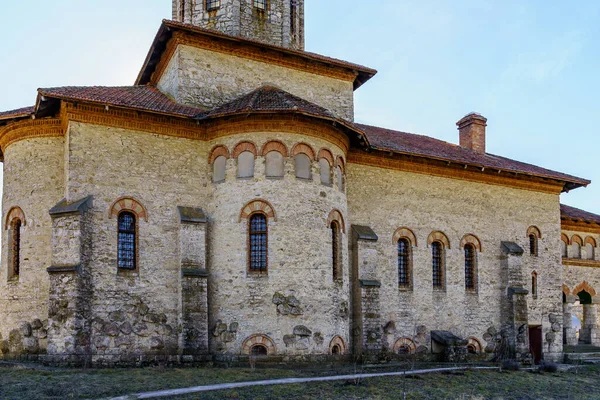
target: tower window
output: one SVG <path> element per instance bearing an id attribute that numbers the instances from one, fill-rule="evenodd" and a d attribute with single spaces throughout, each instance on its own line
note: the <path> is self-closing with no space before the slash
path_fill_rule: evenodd
<path id="1" fill-rule="evenodd" d="M 341 238 L 339 225 L 336 220 L 331 222 L 332 242 L 332 257 L 333 277 L 334 281 L 341 280 L 342 276 L 341 271 L 341 247 L 340 240 Z"/>
<path id="2" fill-rule="evenodd" d="M 221 4 L 221 1 L 219 0 L 206 0 L 206 11 L 214 11 L 219 9 Z"/>
<path id="3" fill-rule="evenodd" d="M 130 212 L 121 212 L 118 217 L 118 267 L 122 269 L 132 270 L 136 270 L 136 218 L 134 214 Z"/>
<path id="4" fill-rule="evenodd" d="M 400 287 L 410 287 L 410 244 L 409 240 L 405 238 L 400 238 L 402 239 L 398 240 L 397 247 L 398 252 L 397 256 L 398 268 L 398 283 Z"/>
<path id="5" fill-rule="evenodd" d="M 465 262 L 465 289 L 472 291 L 476 289 L 476 257 L 475 248 L 472 244 L 468 244 L 464 246 Z"/>
<path id="6" fill-rule="evenodd" d="M 532 255 L 537 255 L 538 253 L 538 249 L 537 238 L 533 233 L 529 235 L 529 239 L 530 253 Z"/>
<path id="7" fill-rule="evenodd" d="M 444 249 L 442 243 L 438 241 L 436 241 L 431 244 L 432 250 L 432 273 L 433 285 L 434 289 L 444 290 L 444 268 L 443 251 Z"/>
<path id="8" fill-rule="evenodd" d="M 268 232 L 267 227 L 267 218 L 263 213 L 258 213 L 251 216 L 249 223 L 249 243 L 250 247 L 249 256 L 249 268 L 251 272 L 267 272 L 267 250 L 268 252 L 267 236 Z"/>
<path id="9" fill-rule="evenodd" d="M 297 9 L 298 5 L 297 4 L 298 0 L 291 0 L 290 5 L 290 31 L 293 38 L 294 39 L 296 39 L 297 27 Z"/>
<path id="10" fill-rule="evenodd" d="M 269 0 L 254 0 L 254 7 L 260 10 L 265 11 L 267 10 L 267 1 Z"/>
<path id="11" fill-rule="evenodd" d="M 11 246 L 10 251 L 11 251 L 10 262 L 9 279 L 18 279 L 20 271 L 20 246 L 21 227 L 22 223 L 19 218 L 16 218 L 11 221 L 10 228 L 11 237 L 10 246 Z"/>

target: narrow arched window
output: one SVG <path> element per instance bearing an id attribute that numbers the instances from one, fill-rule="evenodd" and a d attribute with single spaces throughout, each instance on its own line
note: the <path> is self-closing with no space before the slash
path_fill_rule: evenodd
<path id="1" fill-rule="evenodd" d="M 568 250 L 567 243 L 561 240 L 561 254 L 563 258 L 567 258 L 568 256 Z"/>
<path id="2" fill-rule="evenodd" d="M 332 221 L 330 226 L 332 237 L 332 262 L 333 276 L 333 280 L 342 280 L 341 261 L 341 240 L 340 227 L 337 221 Z"/>
<path id="3" fill-rule="evenodd" d="M 206 11 L 214 11 L 219 9 L 220 7 L 220 0 L 205 0 L 206 2 Z"/>
<path id="4" fill-rule="evenodd" d="M 537 273 L 535 272 L 532 273 L 531 282 L 531 293 L 533 298 L 536 299 L 538 295 L 538 290 Z"/>
<path id="5" fill-rule="evenodd" d="M 579 243 L 575 243 L 575 241 L 572 245 L 572 253 L 571 258 L 573 258 L 577 259 L 581 258 L 581 247 Z"/>
<path id="6" fill-rule="evenodd" d="M 19 218 L 16 218 L 11 221 L 10 226 L 10 265 L 8 278 L 17 280 L 19 278 L 20 270 L 20 261 L 21 239 L 21 229 L 22 223 Z"/>
<path id="7" fill-rule="evenodd" d="M 224 181 L 226 178 L 226 165 L 227 159 L 223 156 L 219 156 L 214 160 L 213 165 L 213 182 L 216 182 L 215 183 Z"/>
<path id="8" fill-rule="evenodd" d="M 410 251 L 411 249 L 409 240 L 405 238 L 400 238 L 397 243 L 397 252 L 398 274 L 398 283 L 400 287 L 410 287 L 411 278 L 410 273 Z"/>
<path id="9" fill-rule="evenodd" d="M 295 169 L 297 178 L 306 179 L 311 179 L 311 163 L 310 159 L 306 154 L 300 153 L 295 156 Z"/>
<path id="10" fill-rule="evenodd" d="M 252 215 L 249 221 L 249 270 L 252 272 L 267 272 L 268 234 L 267 217 L 261 213 L 257 213 Z"/>
<path id="11" fill-rule="evenodd" d="M 345 190 L 344 189 L 344 178 L 342 169 L 338 166 L 336 169 L 337 175 L 337 181 L 338 189 L 341 191 Z"/>
<path id="12" fill-rule="evenodd" d="M 444 289 L 445 284 L 444 269 L 444 248 L 442 243 L 438 241 L 434 241 L 431 246 L 432 250 L 432 269 L 433 287 L 436 289 Z"/>
<path id="13" fill-rule="evenodd" d="M 180 22 L 185 22 L 185 0 L 180 0 L 179 6 Z"/>
<path id="14" fill-rule="evenodd" d="M 595 258 L 595 254 L 594 247 L 591 243 L 586 243 L 585 247 L 586 253 L 586 258 L 592 260 Z"/>
<path id="15" fill-rule="evenodd" d="M 280 152 L 276 151 L 271 151 L 265 155 L 265 159 L 266 163 L 265 172 L 267 177 L 274 178 L 279 178 L 284 176 L 284 160 L 283 156 Z"/>
<path id="16" fill-rule="evenodd" d="M 130 212 L 121 212 L 118 217 L 118 267 L 122 269 L 132 270 L 136 270 L 136 217 L 134 213 Z"/>
<path id="17" fill-rule="evenodd" d="M 468 244 L 464 246 L 465 264 L 465 289 L 472 291 L 476 289 L 476 253 L 475 248 L 472 244 Z"/>
<path id="18" fill-rule="evenodd" d="M 530 254 L 533 255 L 537 256 L 538 254 L 538 245 L 537 240 L 538 240 L 535 234 L 530 234 L 529 237 L 529 244 Z"/>
<path id="19" fill-rule="evenodd" d="M 322 184 L 329 185 L 331 184 L 331 168 L 328 160 L 322 157 L 319 161 L 320 172 L 321 182 Z"/>
<path id="20" fill-rule="evenodd" d="M 238 157 L 238 175 L 237 173 L 238 178 L 250 178 L 254 176 L 255 157 L 253 153 L 249 151 L 243 151 Z"/>

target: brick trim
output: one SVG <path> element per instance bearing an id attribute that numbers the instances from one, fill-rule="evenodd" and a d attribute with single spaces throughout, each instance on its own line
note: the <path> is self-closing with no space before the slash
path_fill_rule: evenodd
<path id="1" fill-rule="evenodd" d="M 591 244 L 593 247 L 597 247 L 597 243 L 596 239 L 590 236 L 587 236 L 584 243 L 587 245 L 587 244 Z"/>
<path id="2" fill-rule="evenodd" d="M 22 226 L 26 226 L 26 222 L 25 215 L 21 208 L 17 206 L 13 206 L 8 212 L 6 217 L 5 224 L 5 230 L 8 230 L 9 227 L 11 222 L 16 218 L 20 219 Z"/>
<path id="3" fill-rule="evenodd" d="M 567 296 L 571 295 L 570 290 L 567 285 L 563 284 L 562 285 L 562 292 Z"/>
<path id="4" fill-rule="evenodd" d="M 109 218 L 118 217 L 119 213 L 123 211 L 129 211 L 134 213 L 140 219 L 144 219 L 147 223 L 148 219 L 147 209 L 138 201 L 131 197 L 121 197 L 114 202 L 109 209 Z"/>
<path id="5" fill-rule="evenodd" d="M 241 153 L 248 151 L 252 153 L 255 157 L 258 155 L 257 147 L 253 142 L 249 141 L 242 141 L 235 145 L 232 154 L 233 159 L 237 159 Z"/>
<path id="6" fill-rule="evenodd" d="M 467 338 L 468 344 L 467 342 L 467 347 L 472 346 L 475 348 L 476 352 L 476 354 L 481 354 L 483 349 L 480 340 L 472 336 Z"/>
<path id="7" fill-rule="evenodd" d="M 333 351 L 332 351 L 334 346 L 337 345 L 340 347 L 340 351 L 339 355 L 347 354 L 346 353 L 346 349 L 347 351 L 346 345 L 342 337 L 338 335 L 334 336 L 330 342 L 329 347 L 329 354 L 333 356 Z"/>
<path id="8" fill-rule="evenodd" d="M 417 247 L 417 240 L 416 236 L 412 230 L 406 227 L 401 227 L 396 230 L 393 235 L 392 243 L 395 244 L 402 238 L 404 238 L 408 239 L 413 247 Z"/>
<path id="9" fill-rule="evenodd" d="M 407 337 L 402 337 L 397 340 L 394 344 L 393 349 L 394 353 L 398 354 L 400 348 L 405 346 L 408 347 L 408 354 L 414 354 L 416 351 L 417 347 L 415 342 L 411 339 Z"/>
<path id="10" fill-rule="evenodd" d="M 35 138 L 58 137 L 64 136 L 65 128 L 60 118 L 49 118 L 47 119 L 32 119 L 24 120 L 9 124 L 3 127 L 0 127 L 0 148 L 2 152 L 2 159 L 7 147 L 13 143 L 24 139 Z"/>
<path id="11" fill-rule="evenodd" d="M 308 156 L 311 161 L 315 161 L 315 152 L 311 145 L 301 142 L 296 144 L 292 147 L 291 153 L 292 157 L 294 157 L 299 154 L 304 154 Z"/>
<path id="12" fill-rule="evenodd" d="M 482 247 L 481 242 L 475 235 L 471 234 L 466 234 L 461 240 L 460 244 L 460 248 L 463 249 L 467 244 L 471 244 L 480 252 L 482 251 Z"/>
<path id="13" fill-rule="evenodd" d="M 245 339 L 242 345 L 242 354 L 249 355 L 251 354 L 251 349 L 256 345 L 262 345 L 266 347 L 268 356 L 272 356 L 276 354 L 276 347 L 274 342 L 271 338 L 266 335 L 262 334 L 255 334 Z"/>
<path id="14" fill-rule="evenodd" d="M 345 234 L 346 230 L 344 218 L 342 213 L 338 209 L 334 209 L 329 213 L 328 218 L 327 227 L 330 227 L 333 221 L 337 221 L 340 226 L 343 233 Z"/>
<path id="15" fill-rule="evenodd" d="M 572 292 L 574 295 L 578 295 L 580 292 L 585 290 L 588 293 L 592 296 L 596 296 L 596 291 L 591 287 L 587 281 L 584 281 L 578 285 L 574 288 Z"/>
<path id="16" fill-rule="evenodd" d="M 526 236 L 528 237 L 532 234 L 533 234 L 539 239 L 543 238 L 542 237 L 542 235 L 540 229 L 535 226 L 531 226 L 527 229 L 527 233 Z"/>
<path id="17" fill-rule="evenodd" d="M 324 157 L 328 162 L 331 168 L 332 167 L 334 166 L 334 159 L 333 155 L 330 150 L 329 150 L 325 148 L 321 148 L 318 153 L 318 155 L 317 159 L 320 160 Z"/>
<path id="18" fill-rule="evenodd" d="M 268 201 L 261 199 L 256 199 L 247 203 L 242 207 L 239 218 L 238 223 L 245 219 L 247 220 L 253 213 L 260 212 L 264 213 L 268 219 L 272 219 L 276 223 L 277 219 L 274 208 Z"/>
<path id="19" fill-rule="evenodd" d="M 343 174 L 347 173 L 346 172 L 346 164 L 344 158 L 341 156 L 337 156 L 335 166 L 337 167 L 338 165 L 341 169 Z"/>
<path id="20" fill-rule="evenodd" d="M 573 243 L 579 244 L 579 246 L 583 246 L 584 243 L 582 237 L 576 234 L 574 234 L 571 238 L 571 244 L 575 244 Z"/>
<path id="21" fill-rule="evenodd" d="M 434 231 L 429 235 L 427 241 L 429 247 L 433 242 L 438 241 L 442 243 L 444 245 L 445 249 L 450 249 L 450 242 L 448 238 L 443 232 L 439 231 Z"/>
<path id="22" fill-rule="evenodd" d="M 569 238 L 565 233 L 561 233 L 561 239 L 566 245 L 570 245 L 571 243 Z"/>
<path id="23" fill-rule="evenodd" d="M 230 158 L 230 153 L 228 149 L 225 145 L 215 145 L 211 151 L 210 151 L 208 159 L 208 163 L 212 165 L 216 159 L 220 156 L 223 156 L 227 158 Z"/>
<path id="24" fill-rule="evenodd" d="M 265 156 L 270 152 L 272 151 L 276 151 L 280 153 L 284 158 L 287 158 L 289 154 L 288 151 L 287 147 L 282 141 L 276 140 L 273 140 L 266 142 L 263 146 L 261 150 L 260 155 L 264 157 Z"/>

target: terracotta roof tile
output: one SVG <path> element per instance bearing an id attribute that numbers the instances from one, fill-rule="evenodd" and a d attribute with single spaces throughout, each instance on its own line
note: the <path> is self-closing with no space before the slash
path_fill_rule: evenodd
<path id="1" fill-rule="evenodd" d="M 63 100 L 82 101 L 97 103 L 145 111 L 184 117 L 192 117 L 203 111 L 203 108 L 191 107 L 182 105 L 172 100 L 153 86 L 135 86 L 113 87 L 92 86 L 90 87 L 64 87 L 46 88 L 38 89 L 39 94 L 46 97 L 58 98 Z"/>
<path id="2" fill-rule="evenodd" d="M 560 207 L 561 214 L 561 218 L 576 220 L 581 220 L 585 222 L 591 222 L 600 224 L 600 215 L 595 214 L 573 207 L 567 205 L 561 204 Z"/>
<path id="3" fill-rule="evenodd" d="M 35 108 L 34 106 L 30 106 L 8 111 L 0 112 L 0 119 L 8 119 L 22 117 L 31 115 L 34 112 Z"/>
<path id="4" fill-rule="evenodd" d="M 368 141 L 374 149 L 414 155 L 447 161 L 519 173 L 569 182 L 579 185 L 587 185 L 591 181 L 536 166 L 487 153 L 482 154 L 458 145 L 425 136 L 361 124 L 354 124 L 365 133 Z"/>

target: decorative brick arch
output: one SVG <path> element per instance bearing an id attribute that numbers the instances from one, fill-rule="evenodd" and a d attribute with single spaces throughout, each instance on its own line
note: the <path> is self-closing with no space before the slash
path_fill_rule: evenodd
<path id="1" fill-rule="evenodd" d="M 526 236 L 528 237 L 532 234 L 536 236 L 539 240 L 540 238 L 541 240 L 542 236 L 540 229 L 535 226 L 531 226 L 527 229 L 527 233 Z"/>
<path id="2" fill-rule="evenodd" d="M 326 149 L 327 148 L 323 148 L 319 150 L 318 156 L 318 160 L 325 158 L 328 162 L 331 168 L 332 167 L 334 166 L 334 159 L 333 155 L 330 150 Z"/>
<path id="3" fill-rule="evenodd" d="M 344 340 L 339 336 L 335 336 L 331 341 L 329 345 L 329 354 L 332 355 L 334 346 L 339 346 L 340 350 L 339 354 L 341 355 L 346 353 L 346 346 Z"/>
<path id="4" fill-rule="evenodd" d="M 567 296 L 569 296 L 571 294 L 570 290 L 567 285 L 563 284 L 562 287 L 562 292 Z"/>
<path id="5" fill-rule="evenodd" d="M 572 236 L 571 240 L 571 244 L 572 244 L 576 243 L 580 245 L 578 246 L 583 246 L 584 243 L 582 238 L 578 235 L 576 234 Z"/>
<path id="6" fill-rule="evenodd" d="M 232 153 L 232 158 L 237 159 L 240 154 L 247 151 L 251 152 L 255 157 L 258 155 L 257 149 L 256 145 L 252 142 L 248 141 L 242 141 L 237 144 L 234 148 L 234 149 Z"/>
<path id="7" fill-rule="evenodd" d="M 417 239 L 413 231 L 410 229 L 406 227 L 401 227 L 396 230 L 393 235 L 393 244 L 396 244 L 401 238 L 405 238 L 408 239 L 413 247 L 417 247 Z"/>
<path id="8" fill-rule="evenodd" d="M 416 351 L 417 346 L 413 340 L 407 337 L 405 337 L 398 339 L 395 343 L 393 349 L 394 353 L 398 354 L 398 353 L 401 348 L 405 348 L 408 350 L 408 354 L 414 354 Z"/>
<path id="9" fill-rule="evenodd" d="M 13 206 L 9 211 L 6 218 L 5 223 L 5 229 L 6 231 L 9 227 L 11 222 L 16 218 L 18 218 L 21 222 L 22 226 L 26 226 L 26 222 L 25 215 L 21 208 L 17 206 Z"/>
<path id="10" fill-rule="evenodd" d="M 471 347 L 475 350 L 475 354 L 481 354 L 482 350 L 482 346 L 480 341 L 476 338 L 471 336 L 467 338 L 468 343 L 467 344 L 467 348 Z"/>
<path id="11" fill-rule="evenodd" d="M 469 244 L 473 245 L 480 253 L 482 250 L 481 242 L 475 235 L 471 234 L 467 234 L 461 239 L 460 246 L 461 249 L 465 247 L 465 245 Z"/>
<path id="12" fill-rule="evenodd" d="M 260 345 L 264 346 L 267 350 L 267 355 L 272 356 L 276 354 L 276 347 L 272 339 L 265 335 L 261 334 L 255 334 L 245 339 L 242 345 L 242 354 L 249 355 L 251 354 L 251 350 L 253 346 Z"/>
<path id="13" fill-rule="evenodd" d="M 277 222 L 275 211 L 273 207 L 270 203 L 265 200 L 261 199 L 256 199 L 247 203 L 241 210 L 239 218 L 239 223 L 244 219 L 248 219 L 250 215 L 256 212 L 262 212 L 270 219 Z"/>
<path id="14" fill-rule="evenodd" d="M 345 174 L 346 170 L 346 167 L 344 159 L 342 156 L 338 156 L 336 159 L 336 168 L 338 165 L 341 169 L 343 174 Z"/>
<path id="15" fill-rule="evenodd" d="M 292 157 L 294 157 L 299 154 L 304 154 L 308 156 L 311 161 L 315 161 L 315 152 L 311 146 L 305 143 L 297 143 L 292 149 L 291 153 Z"/>
<path id="16" fill-rule="evenodd" d="M 280 153 L 284 158 L 288 158 L 288 150 L 286 145 L 282 142 L 278 140 L 271 140 L 263 145 L 260 155 L 264 157 L 265 156 L 270 152 L 272 151 L 276 151 Z"/>
<path id="17" fill-rule="evenodd" d="M 148 218 L 146 208 L 138 201 L 131 197 L 123 197 L 116 200 L 111 206 L 109 210 L 109 218 L 114 216 L 117 217 L 121 211 L 130 211 L 137 215 L 138 218 L 143 219 L 147 222 Z"/>
<path id="18" fill-rule="evenodd" d="M 209 164 L 213 164 L 217 157 L 224 156 L 225 158 L 229 158 L 231 156 L 227 147 L 223 145 L 216 145 L 210 152 L 208 160 Z"/>
<path id="19" fill-rule="evenodd" d="M 565 233 L 561 233 L 561 239 L 566 245 L 570 245 L 571 243 L 569 238 Z"/>
<path id="20" fill-rule="evenodd" d="M 450 249 L 450 242 L 448 238 L 444 233 L 439 231 L 434 231 L 436 232 L 433 232 L 429 235 L 427 241 L 429 247 L 433 242 L 438 241 L 442 243 L 446 249 Z"/>
<path id="21" fill-rule="evenodd" d="M 574 295 L 578 295 L 581 291 L 585 291 L 591 295 L 592 296 L 596 296 L 596 291 L 591 287 L 587 281 L 583 281 L 583 282 L 575 287 L 572 292 Z"/>
<path id="22" fill-rule="evenodd" d="M 336 221 L 337 221 L 340 226 L 343 233 L 345 234 L 346 232 L 344 219 L 342 214 L 341 211 L 337 210 L 338 209 L 334 209 L 329 213 L 327 225 L 329 227 L 331 226 L 331 222 Z"/>
<path id="23" fill-rule="evenodd" d="M 587 244 L 591 244 L 593 248 L 594 247 L 597 247 L 597 243 L 596 239 L 590 236 L 587 236 L 584 243 L 587 245 Z"/>

